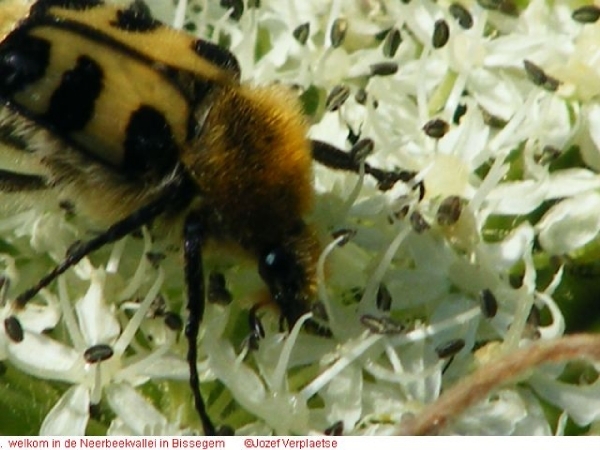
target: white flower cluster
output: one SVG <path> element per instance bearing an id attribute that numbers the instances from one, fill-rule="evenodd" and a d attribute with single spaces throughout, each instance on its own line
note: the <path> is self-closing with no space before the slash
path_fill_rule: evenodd
<path id="1" fill-rule="evenodd" d="M 595 8 L 574 9 L 572 2 L 536 0 L 514 4 L 509 0 L 450 1 L 412 0 L 181 0 L 176 7 L 157 0 L 148 2 L 157 17 L 217 42 L 226 42 L 241 63 L 243 78 L 257 84 L 280 83 L 294 86 L 314 121 L 310 136 L 352 152 L 370 139 L 375 148 L 356 175 L 315 165 L 316 206 L 311 219 L 327 244 L 319 262 L 318 312 L 332 336 L 320 336 L 300 330 L 306 315 L 290 332 L 280 332 L 275 315 L 264 314 L 265 337 L 249 345 L 244 304 L 208 305 L 201 332 L 199 365 L 212 418 L 235 428 L 237 434 L 314 434 L 319 433 L 394 434 L 465 376 L 535 342 L 562 337 L 566 324 L 553 296 L 569 263 L 595 244 L 600 230 L 600 122 L 599 85 L 600 25 Z M 147 256 L 156 250 L 146 231 L 142 240 L 129 238 L 76 267 L 16 315 L 25 331 L 23 341 L 15 343 L 9 320 L 0 331 L 0 360 L 39 379 L 64 382 L 52 385 L 57 401 L 42 421 L 41 434 L 84 434 L 92 419 L 109 434 L 174 434 L 199 430 L 187 392 L 187 369 L 181 328 L 167 326 L 168 319 L 185 315 L 181 264 L 175 254 L 154 266 Z M 494 435 L 562 433 L 567 417 L 580 426 L 592 425 L 600 416 L 600 381 L 579 385 L 560 381 L 563 362 L 527 372 L 516 380 L 525 384 L 495 385 L 478 404 L 463 409 L 437 433 Z M 4 246 L 0 258 L 2 270 L 13 283 L 0 309 L 2 320 L 13 315 L 9 298 L 33 284 L 84 232 L 59 214 L 35 209 L 0 220 Z M 223 272 L 233 296 L 249 304 L 260 283 L 250 268 L 218 259 L 212 265 Z M 406 170 L 407 177 L 391 186 L 380 186 L 368 173 L 373 168 Z M 542 405 L 552 404 L 564 413 L 557 425 L 548 423 Z M 103 412 L 98 418 L 90 406 L 99 404 Z M 551 281 L 539 282 L 542 269 Z"/>

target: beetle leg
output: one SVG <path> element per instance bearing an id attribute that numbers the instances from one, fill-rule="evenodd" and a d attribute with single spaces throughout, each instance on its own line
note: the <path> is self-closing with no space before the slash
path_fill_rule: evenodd
<path id="1" fill-rule="evenodd" d="M 23 292 L 14 300 L 17 308 L 22 308 L 41 290 L 47 286 L 59 276 L 86 256 L 96 250 L 106 245 L 117 241 L 134 231 L 147 224 L 162 213 L 171 206 L 179 191 L 180 181 L 174 181 L 173 184 L 166 186 L 161 196 L 151 202 L 123 219 L 117 222 L 96 237 L 87 241 L 80 242 L 75 245 L 71 246 L 64 260 L 45 276 L 38 281 L 38 283 L 31 288 Z"/>
<path id="2" fill-rule="evenodd" d="M 187 358 L 190 374 L 189 382 L 193 394 L 195 407 L 200 417 L 205 435 L 213 436 L 218 433 L 207 412 L 205 403 L 200 390 L 200 384 L 197 363 L 198 350 L 197 341 L 200 324 L 203 318 L 205 307 L 205 298 L 206 290 L 204 278 L 202 258 L 202 249 L 205 239 L 206 230 L 204 216 L 200 211 L 193 211 L 186 217 L 184 228 L 184 240 L 185 282 L 187 290 L 187 301 L 188 317 L 185 329 L 185 335 L 188 342 L 188 349 Z"/>
<path id="3" fill-rule="evenodd" d="M 343 170 L 358 173 L 360 169 L 361 161 L 353 158 L 352 154 L 344 151 L 332 145 L 322 141 L 316 140 L 311 140 L 313 159 L 325 166 L 335 170 Z M 403 170 L 390 171 L 386 171 L 372 166 L 364 161 L 364 171 L 376 179 L 378 183 L 378 188 L 383 191 L 391 189 L 397 181 L 407 182 L 411 181 L 417 173 Z M 421 182 L 414 187 L 418 187 L 420 191 L 420 198 L 422 198 L 423 187 Z"/>
<path id="4" fill-rule="evenodd" d="M 205 306 L 205 286 L 202 259 L 202 248 L 205 231 L 201 214 L 192 212 L 186 219 L 184 227 L 184 249 L 185 271 L 185 282 L 187 290 L 187 308 L 189 313 L 185 329 L 185 335 L 188 342 L 188 349 L 187 358 L 190 374 L 189 382 L 193 394 L 195 407 L 200 417 L 206 435 L 215 435 L 215 428 L 207 412 L 205 403 L 200 392 L 200 385 L 197 364 L 197 341 L 200 324 L 203 318 Z"/>
<path id="5" fill-rule="evenodd" d="M 233 435 L 233 431 L 226 427 L 215 427 L 206 410 L 206 405 L 200 391 L 200 378 L 198 374 L 198 332 L 204 316 L 204 308 L 206 296 L 206 287 L 204 281 L 204 270 L 202 262 L 202 248 L 204 244 L 207 230 L 205 216 L 201 211 L 196 210 L 189 213 L 185 220 L 183 232 L 183 255 L 185 262 L 185 283 L 187 291 L 187 300 L 188 318 L 185 327 L 185 336 L 188 342 L 188 350 L 187 359 L 190 372 L 190 385 L 194 399 L 194 403 L 206 436 L 227 435 Z"/>

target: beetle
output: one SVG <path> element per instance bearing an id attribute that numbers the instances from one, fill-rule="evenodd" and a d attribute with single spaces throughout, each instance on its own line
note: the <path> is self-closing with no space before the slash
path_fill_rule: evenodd
<path id="1" fill-rule="evenodd" d="M 357 172 L 361 168 L 376 179 L 381 190 L 388 189 L 400 180 L 411 180 L 413 172 L 380 170 L 327 143 L 307 139 L 308 123 L 297 98 L 284 86 L 259 87 L 240 82 L 240 67 L 234 55 L 224 48 L 173 29 L 156 20 L 141 0 L 122 8 L 99 0 L 37 0 L 26 15 L 0 40 L 0 142 L 30 156 L 46 169 L 43 175 L 0 170 L 0 192 L 52 190 L 78 213 L 105 227 L 94 238 L 72 245 L 64 260 L 39 281 L 14 299 L 14 310 L 22 309 L 37 293 L 90 253 L 158 220 L 181 227 L 188 315 L 184 333 L 188 342 L 187 359 L 195 407 L 207 436 L 223 431 L 213 425 L 200 392 L 197 365 L 197 336 L 203 316 L 206 290 L 202 255 L 208 240 L 233 243 L 254 258 L 273 301 L 290 327 L 309 309 L 316 290 L 316 263 L 322 248 L 314 229 L 303 220 L 313 206 L 312 159 L 334 169 Z"/>

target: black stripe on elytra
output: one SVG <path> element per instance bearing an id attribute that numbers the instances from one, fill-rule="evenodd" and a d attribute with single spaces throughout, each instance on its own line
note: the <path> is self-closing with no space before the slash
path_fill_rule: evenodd
<path id="1" fill-rule="evenodd" d="M 30 84 L 43 77 L 48 66 L 51 46 L 49 42 L 44 39 L 39 38 L 28 35 L 26 31 L 17 29 L 6 38 L 0 45 L 0 98 L 4 97 L 6 99 L 11 97 L 18 91 Z"/>
<path id="2" fill-rule="evenodd" d="M 171 128 L 164 115 L 156 109 L 147 105 L 142 105 L 136 111 L 132 113 L 126 129 L 126 135 L 124 143 L 124 156 L 122 168 L 128 175 L 142 175 L 149 171 L 154 173 L 161 170 L 165 174 L 174 168 L 178 160 L 178 147 L 175 141 Z"/>
<path id="3" fill-rule="evenodd" d="M 25 137 L 21 136 L 18 130 L 16 125 L 10 121 L 5 122 L 0 122 L 0 144 L 21 151 L 30 151 L 29 142 Z"/>
<path id="4" fill-rule="evenodd" d="M 215 81 L 209 80 L 204 80 L 196 74 L 192 72 L 171 66 L 155 60 L 120 41 L 113 38 L 100 30 L 95 29 L 85 24 L 75 21 L 50 15 L 38 17 L 33 17 L 21 24 L 20 27 L 25 33 L 38 26 L 47 26 L 52 27 L 83 36 L 99 44 L 118 51 L 131 58 L 147 66 L 150 70 L 154 70 L 167 82 L 177 89 L 192 107 L 203 101 L 202 90 L 198 90 L 195 85 L 199 83 L 215 84 Z M 197 83 L 183 83 L 179 80 L 194 79 Z M 227 79 L 223 79 L 222 83 L 227 83 Z"/>
<path id="5" fill-rule="evenodd" d="M 239 81 L 241 76 L 241 69 L 235 55 L 228 50 L 213 43 L 201 39 L 193 40 L 191 48 L 194 52 L 201 57 L 211 62 L 221 68 L 229 72 L 233 75 L 235 80 Z"/>
<path id="6" fill-rule="evenodd" d="M 101 66 L 88 56 L 80 56 L 77 60 L 75 67 L 65 72 L 58 87 L 51 96 L 48 109 L 42 119 L 61 132 L 66 133 L 83 129 L 88 122 L 93 116 L 95 103 L 102 90 L 103 82 L 103 72 Z"/>
<path id="7" fill-rule="evenodd" d="M 0 169 L 0 192 L 9 193 L 41 190 L 48 189 L 50 186 L 47 180 L 43 176 L 30 174 L 17 173 Z"/>
<path id="8" fill-rule="evenodd" d="M 147 32 L 152 31 L 162 26 L 162 23 L 153 17 L 149 8 L 146 3 L 140 0 L 135 0 L 128 8 L 116 11 L 116 20 L 110 22 L 110 25 L 116 28 L 129 32 Z"/>
<path id="9" fill-rule="evenodd" d="M 78 11 L 90 9 L 104 4 L 104 0 L 37 0 L 30 10 L 30 15 L 44 15 L 49 8 L 56 7 L 72 10 L 78 10 Z"/>

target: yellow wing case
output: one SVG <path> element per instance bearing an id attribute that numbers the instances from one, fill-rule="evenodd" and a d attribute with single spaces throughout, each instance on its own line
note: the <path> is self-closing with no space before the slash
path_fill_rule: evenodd
<path id="1" fill-rule="evenodd" d="M 216 85 L 238 84 L 239 69 L 235 58 L 226 50 L 172 29 L 153 19 L 143 2 L 135 2 L 128 8 L 119 8 L 95 0 L 59 1 L 39 0 L 31 9 L 28 15 L 0 44 L 0 99 L 21 114 L 46 127 L 89 155 L 132 176 L 173 167 L 183 145 L 202 131 L 203 106 Z"/>
<path id="2" fill-rule="evenodd" d="M 212 62 L 198 55 L 194 48 L 198 41 L 190 36 L 167 26 L 151 17 L 148 13 L 143 12 L 145 7 L 141 2 L 134 2 L 130 8 L 120 9 L 112 5 L 97 3 L 97 6 L 81 10 L 53 6 L 44 9 L 45 16 L 52 17 L 58 22 L 78 24 L 80 27 L 98 31 L 102 35 L 113 40 L 132 50 L 143 55 L 149 60 L 180 70 L 190 72 L 203 79 L 210 80 L 222 80 L 230 77 L 223 70 Z"/>

